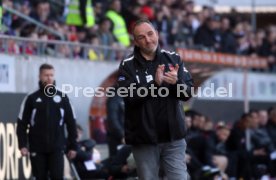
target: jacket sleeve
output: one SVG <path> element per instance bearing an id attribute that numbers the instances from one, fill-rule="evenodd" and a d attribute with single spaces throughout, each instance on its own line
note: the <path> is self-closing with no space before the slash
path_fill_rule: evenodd
<path id="1" fill-rule="evenodd" d="M 194 83 L 191 75 L 186 68 L 183 61 L 181 61 L 179 56 L 177 56 L 178 60 L 179 67 L 178 74 L 178 80 L 176 84 L 170 86 L 170 95 L 179 99 L 185 101 L 189 100 L 192 96 L 192 88 L 194 87 Z"/>
<path id="2" fill-rule="evenodd" d="M 22 147 L 27 147 L 27 133 L 28 127 L 30 120 L 32 112 L 32 107 L 31 98 L 28 96 L 26 96 L 23 101 L 21 105 L 20 110 L 17 121 L 17 128 L 16 133 L 17 133 L 19 149 L 24 148 Z"/>
<path id="3" fill-rule="evenodd" d="M 77 141 L 76 143 L 77 135 L 76 123 L 75 116 L 73 110 L 73 109 L 69 100 L 67 96 L 64 99 L 64 104 L 65 114 L 64 119 L 66 124 L 68 135 L 68 150 L 77 150 Z"/>
<path id="4" fill-rule="evenodd" d="M 150 86 L 155 85 L 156 88 L 156 85 L 154 81 L 155 80 L 153 80 L 148 83 L 144 84 L 138 83 L 131 73 L 132 73 L 130 68 L 122 61 L 120 65 L 119 70 L 118 82 L 119 88 L 121 88 L 123 87 L 128 89 L 128 93 L 127 97 L 124 97 L 125 102 L 127 102 L 133 105 L 136 105 L 141 103 L 151 97 L 150 94 L 152 93 L 148 93 L 148 95 L 144 97 L 138 96 L 137 89 L 142 87 L 147 89 L 148 92 L 150 92 Z M 135 88 L 130 88 L 133 87 Z M 133 90 L 130 90 L 131 89 Z"/>
<path id="5" fill-rule="evenodd" d="M 119 99 L 116 98 L 118 97 L 111 97 L 111 98 L 107 100 L 107 113 L 108 127 L 110 132 L 113 137 L 114 135 L 116 139 L 120 140 L 123 138 L 124 134 L 124 127 L 119 123 L 122 122 L 123 122 L 121 113 L 120 108 L 119 102 L 120 103 Z"/>
<path id="6" fill-rule="evenodd" d="M 87 152 L 80 149 L 78 149 L 77 152 L 75 161 L 79 161 L 84 162 L 85 161 L 92 160 L 92 153 L 91 152 Z"/>
<path id="7" fill-rule="evenodd" d="M 130 150 L 132 150 L 131 146 L 127 145 L 124 146 L 117 152 L 116 156 L 114 156 L 110 163 L 110 169 L 111 173 L 121 172 L 122 167 L 127 164 L 127 160 L 130 155 L 132 151 Z"/>

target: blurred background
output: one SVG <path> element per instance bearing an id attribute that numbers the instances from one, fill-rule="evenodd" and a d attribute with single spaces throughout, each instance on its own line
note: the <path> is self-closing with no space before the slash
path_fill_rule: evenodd
<path id="1" fill-rule="evenodd" d="M 259 150 L 269 159 L 256 164 L 267 165 L 259 167 L 257 176 L 267 174 L 272 175 L 269 170 L 271 162 L 274 158 L 270 156 L 274 151 L 274 147 L 268 151 L 266 146 L 276 146 L 275 136 L 276 126 L 276 58 L 276 0 L 196 0 L 192 1 L 184 0 L 0 0 L 0 25 L 1 29 L 0 42 L 0 179 L 30 178 L 30 164 L 28 159 L 21 158 L 17 149 L 16 122 L 21 102 L 26 94 L 38 89 L 38 71 L 40 64 L 49 63 L 55 67 L 57 87 L 61 88 L 63 84 L 70 84 L 74 87 L 112 87 L 116 81 L 119 62 L 130 53 L 133 47 L 133 38 L 131 34 L 131 28 L 134 22 L 141 18 L 149 19 L 159 32 L 160 46 L 164 49 L 178 52 L 194 79 L 196 88 L 201 88 L 214 86 L 212 93 L 220 87 L 224 87 L 231 92 L 231 97 L 193 97 L 182 107 L 187 116 L 187 126 L 191 129 L 197 129 L 196 133 L 191 130 L 191 134 L 195 133 L 196 138 L 205 138 L 203 142 L 212 142 L 211 134 L 221 136 L 222 130 L 230 131 L 221 141 L 225 143 L 228 162 L 222 171 L 230 177 L 255 177 L 254 168 L 243 164 L 238 167 L 248 167 L 241 172 L 232 166 L 243 160 L 241 158 L 230 163 L 229 159 L 236 159 L 227 155 L 241 151 L 239 143 L 244 142 L 247 136 L 239 134 L 249 129 L 259 130 L 263 127 L 267 136 L 261 134 L 260 138 L 269 137 L 268 143 L 261 147 L 257 144 L 253 149 L 244 145 L 244 152 L 252 152 Z M 68 94 L 77 115 L 77 123 L 83 127 L 83 137 L 87 139 L 94 139 L 97 143 L 103 158 L 108 156 L 106 148 L 108 127 L 107 126 L 106 97 L 86 97 L 79 91 Z M 196 170 L 208 165 L 214 166 L 209 158 L 202 157 L 196 160 L 200 163 L 189 167 L 193 179 L 197 178 Z M 199 140 L 188 134 L 187 139 L 188 143 L 191 147 L 190 154 L 203 153 L 194 151 L 199 148 L 194 142 Z M 213 157 L 207 146 L 202 148 L 207 157 Z"/>

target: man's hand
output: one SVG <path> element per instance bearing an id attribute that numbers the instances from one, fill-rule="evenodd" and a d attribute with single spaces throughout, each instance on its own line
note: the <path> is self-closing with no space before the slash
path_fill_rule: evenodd
<path id="1" fill-rule="evenodd" d="M 121 169 L 121 172 L 126 173 L 128 173 L 130 169 L 129 169 L 128 165 L 124 165 Z"/>
<path id="2" fill-rule="evenodd" d="M 179 66 L 177 63 L 176 66 L 174 68 L 170 68 L 170 72 L 166 72 L 163 77 L 163 81 L 169 84 L 173 84 L 172 85 L 177 83 L 178 79 L 178 74 Z"/>
<path id="3" fill-rule="evenodd" d="M 188 165 L 190 163 L 192 158 L 191 157 L 189 154 L 185 154 L 185 161 Z"/>
<path id="4" fill-rule="evenodd" d="M 21 155 L 23 156 L 27 156 L 29 152 L 27 148 L 25 147 L 24 147 L 20 149 Z"/>
<path id="5" fill-rule="evenodd" d="M 162 65 L 158 65 L 158 67 L 156 71 L 155 77 L 155 81 L 159 87 L 161 84 L 162 84 L 164 75 L 163 76 L 164 72 L 165 66 L 163 63 Z"/>
<path id="6" fill-rule="evenodd" d="M 76 151 L 72 150 L 70 150 L 67 155 L 70 160 L 75 158 L 77 153 Z"/>
<path id="7" fill-rule="evenodd" d="M 125 142 L 125 138 L 122 138 L 121 143 L 123 144 L 127 144 Z"/>
<path id="8" fill-rule="evenodd" d="M 254 155 L 261 156 L 265 156 L 266 154 L 266 152 L 264 148 L 262 148 L 260 149 L 254 150 L 253 153 Z"/>

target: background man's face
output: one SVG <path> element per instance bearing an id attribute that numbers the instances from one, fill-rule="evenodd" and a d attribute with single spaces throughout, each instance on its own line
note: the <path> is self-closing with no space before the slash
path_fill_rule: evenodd
<path id="1" fill-rule="evenodd" d="M 218 130 L 217 129 L 217 133 L 216 131 L 219 140 L 223 142 L 225 142 L 228 138 L 230 134 L 230 130 L 225 128 L 223 128 Z"/>
<path id="2" fill-rule="evenodd" d="M 44 85 L 53 84 L 54 82 L 54 69 L 45 69 L 43 70 L 42 70 L 39 76 L 40 81 L 43 82 Z"/>
<path id="3" fill-rule="evenodd" d="M 150 24 L 146 23 L 142 23 L 142 24 L 136 26 L 133 33 L 135 42 L 135 45 L 139 47 L 141 51 L 145 53 L 146 54 L 154 53 L 156 51 L 158 44 L 158 36 L 157 32 Z"/>
<path id="4" fill-rule="evenodd" d="M 261 112 L 260 110 L 258 114 L 259 118 L 259 124 L 264 126 L 265 125 L 267 124 L 268 119 L 268 115 L 267 111 L 263 110 L 261 110 Z"/>

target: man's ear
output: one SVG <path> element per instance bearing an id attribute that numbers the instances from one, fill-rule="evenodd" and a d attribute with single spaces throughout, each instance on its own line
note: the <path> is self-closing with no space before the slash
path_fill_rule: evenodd
<path id="1" fill-rule="evenodd" d="M 135 46 L 138 46 L 138 44 L 135 37 L 133 35 L 133 41 Z"/>
<path id="2" fill-rule="evenodd" d="M 155 29 L 154 29 L 158 39 L 159 41 L 159 32 Z"/>

